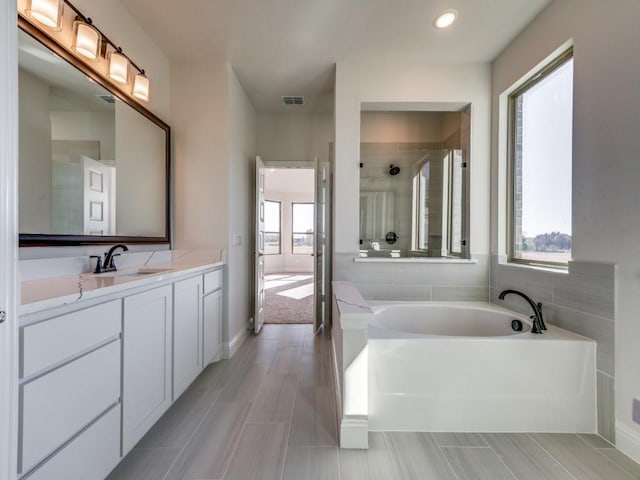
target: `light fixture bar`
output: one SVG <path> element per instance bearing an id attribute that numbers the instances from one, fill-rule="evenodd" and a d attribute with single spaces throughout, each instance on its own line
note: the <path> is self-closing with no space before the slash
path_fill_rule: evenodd
<path id="1" fill-rule="evenodd" d="M 67 0 L 62 0 L 62 2 L 74 11 L 76 15 L 76 21 L 80 20 L 84 23 L 90 25 L 101 37 L 101 43 L 104 45 L 110 45 L 113 50 L 109 57 L 109 70 L 106 75 L 118 83 L 128 83 L 128 76 L 126 81 L 123 82 L 115 77 L 111 75 L 111 58 L 116 54 L 122 57 L 138 72 L 134 78 L 134 87 L 131 95 L 146 102 L 149 102 L 149 80 L 145 73 L 144 69 L 140 68 L 134 61 L 122 52 L 122 48 L 118 47 L 108 37 L 92 24 L 91 19 L 83 14 L 77 7 Z M 145 85 L 143 89 L 136 94 L 135 82 L 139 82 L 139 85 Z M 98 55 L 107 51 L 100 46 L 98 50 Z M 123 61 L 117 58 L 116 62 L 119 64 Z M 144 90 L 146 94 L 141 93 Z M 128 75 L 128 67 L 127 74 Z"/>

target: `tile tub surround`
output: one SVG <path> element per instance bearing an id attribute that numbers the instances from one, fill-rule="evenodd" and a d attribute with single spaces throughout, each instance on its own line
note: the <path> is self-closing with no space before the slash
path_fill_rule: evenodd
<path id="1" fill-rule="evenodd" d="M 547 434 L 374 432 L 368 435 L 369 450 L 346 450 L 338 447 L 334 428 L 336 417 L 316 401 L 308 386 L 315 385 L 316 392 L 333 391 L 333 385 L 302 365 L 302 359 L 311 358 L 320 366 L 320 360 L 331 355 L 328 331 L 314 338 L 311 326 L 266 325 L 261 335 L 248 337 L 233 358 L 209 366 L 158 423 L 109 476 L 107 480 L 234 479 L 261 478 L 265 480 L 398 480 L 432 478 L 458 480 L 493 480 L 504 478 L 511 480 L 628 480 L 640 478 L 640 467 L 597 435 Z M 268 374 L 253 392 L 249 411 L 248 397 L 238 402 L 224 403 L 221 394 L 239 380 L 233 379 L 255 369 L 263 370 L 268 365 Z M 277 367 L 282 351 L 296 350 L 296 360 L 286 374 Z M 284 399 L 273 395 L 272 387 L 282 381 L 291 383 L 294 394 Z M 255 416 L 254 404 L 262 413 L 279 412 L 277 417 Z M 297 417 L 295 409 L 313 416 L 313 422 Z M 304 444 L 292 445 L 291 435 L 305 439 Z M 257 470 L 257 459 L 265 467 Z"/>
<path id="2" fill-rule="evenodd" d="M 89 259 L 85 257 L 76 257 L 20 261 L 20 269 L 26 273 L 22 276 L 30 279 L 21 281 L 21 303 L 18 314 L 23 315 L 74 303 L 80 301 L 142 285 L 146 283 L 173 279 L 178 276 L 217 266 L 223 265 L 221 250 L 211 251 L 199 251 L 175 250 L 170 251 L 123 254 L 118 258 L 118 276 L 114 276 L 112 272 L 104 274 L 92 274 L 92 268 L 87 268 Z M 127 272 L 133 273 L 138 269 L 166 269 L 166 271 L 144 275 L 140 277 L 126 276 Z M 45 272 L 49 275 L 51 271 L 64 273 L 60 276 L 37 278 L 37 272 Z M 79 270 L 74 274 L 72 270 Z"/>
<path id="3" fill-rule="evenodd" d="M 615 442 L 615 419 L 614 402 L 615 372 L 615 305 L 616 265 L 609 263 L 570 261 L 568 271 L 563 272 L 510 264 L 506 264 L 504 258 L 494 255 L 491 259 L 491 301 L 522 313 L 530 314 L 530 306 L 516 296 L 509 296 L 503 301 L 498 299 L 499 292 L 507 288 L 519 290 L 527 294 L 537 301 L 542 302 L 545 321 L 549 323 L 596 340 L 597 344 L 597 387 L 598 409 L 598 433 L 611 442 Z"/>
<path id="4" fill-rule="evenodd" d="M 484 254 L 473 254 L 471 261 L 460 262 L 456 260 L 446 263 L 437 258 L 438 263 L 425 263 L 423 259 L 400 259 L 396 262 L 360 261 L 357 251 L 352 253 L 334 253 L 333 280 L 352 282 L 366 300 L 439 301 L 489 301 L 489 281 L 490 265 L 489 256 Z"/>

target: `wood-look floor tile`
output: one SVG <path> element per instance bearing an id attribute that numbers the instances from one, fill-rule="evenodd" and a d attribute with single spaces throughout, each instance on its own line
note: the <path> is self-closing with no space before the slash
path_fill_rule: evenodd
<path id="1" fill-rule="evenodd" d="M 334 393 L 331 389 L 322 387 L 304 387 L 298 386 L 296 394 L 289 438 L 289 446 L 337 446 L 337 421 L 335 411 L 335 400 Z"/>
<path id="2" fill-rule="evenodd" d="M 445 432 L 432 433 L 439 446 L 444 447 L 486 447 L 487 444 L 481 434 L 477 433 L 446 432 Z"/>
<path id="3" fill-rule="evenodd" d="M 297 383 L 297 375 L 276 375 L 268 374 L 264 379 L 249 412 L 248 421 L 258 423 L 277 423 L 275 422 L 289 423 L 291 419 L 296 391 Z"/>
<path id="4" fill-rule="evenodd" d="M 222 390 L 221 388 L 209 389 L 188 388 L 184 393 L 169 409 L 141 440 L 136 447 L 170 447 L 181 448 L 185 446 L 189 438 Z"/>
<path id="5" fill-rule="evenodd" d="M 150 449 L 134 448 L 109 475 L 106 480 L 157 480 L 163 478 L 180 452 L 180 449 L 172 449 L 158 448 Z"/>
<path id="6" fill-rule="evenodd" d="M 228 469 L 224 476 L 224 480 L 279 480 L 282 471 L 285 443 L 286 427 L 285 423 L 259 424 L 247 423 L 241 435 L 230 462 Z"/>
<path id="7" fill-rule="evenodd" d="M 330 353 L 322 353 L 312 354 L 301 352 L 296 363 L 296 373 L 298 374 L 299 384 L 303 386 L 313 386 L 333 388 L 333 378 L 332 373 L 333 365 L 331 359 Z"/>
<path id="8" fill-rule="evenodd" d="M 368 450 L 345 449 L 339 449 L 340 480 L 394 480 L 398 478 L 394 470 L 389 451 L 383 433 L 377 432 L 373 432 L 369 434 L 369 446 Z"/>
<path id="9" fill-rule="evenodd" d="M 248 364 L 243 368 L 238 368 L 225 386 L 219 397 L 218 402 L 227 403 L 235 402 L 242 403 L 248 403 L 254 400 L 261 385 L 269 369 L 269 365 L 255 363 L 257 364 Z"/>
<path id="10" fill-rule="evenodd" d="M 335 480 L 339 479 L 338 455 L 338 447 L 295 447 L 289 446 L 287 449 L 284 471 L 282 480 Z"/>
<path id="11" fill-rule="evenodd" d="M 640 465 L 624 454 L 618 450 L 614 449 L 603 449 L 598 451 L 608 458 L 621 468 L 633 478 L 637 480 L 640 480 Z"/>
<path id="12" fill-rule="evenodd" d="M 279 348 L 279 340 L 275 339 L 264 339 L 260 338 L 246 355 L 245 355 L 241 362 L 246 365 L 250 363 L 271 365 Z"/>
<path id="13" fill-rule="evenodd" d="M 302 349 L 301 347 L 285 347 L 279 348 L 276 353 L 268 373 L 272 374 L 287 375 L 295 372 L 296 366 L 296 361 Z"/>
<path id="14" fill-rule="evenodd" d="M 563 466 L 547 453 L 530 435 L 523 433 L 508 434 L 504 433 L 482 434 L 491 448 L 519 480 L 576 480 L 573 476 L 566 471 Z"/>
<path id="15" fill-rule="evenodd" d="M 457 480 L 441 450 L 430 433 L 410 432 L 391 432 L 385 434 L 395 471 L 398 477 L 403 480 L 421 480 L 425 479 L 442 480 Z"/>
<path id="16" fill-rule="evenodd" d="M 599 435 L 595 434 L 577 434 L 579 438 L 580 438 L 594 448 L 604 449 L 609 448 L 614 449 L 615 446 L 605 439 Z"/>
<path id="17" fill-rule="evenodd" d="M 632 477 L 605 456 L 601 454 L 576 435 L 572 434 L 555 434 L 537 433 L 532 435 L 535 440 L 567 469 L 572 475 L 581 480 L 630 480 Z"/>
<path id="18" fill-rule="evenodd" d="M 216 403 L 205 417 L 167 475 L 166 480 L 194 480 L 222 478 L 225 469 L 245 423 L 250 404 L 232 403 Z"/>
<path id="19" fill-rule="evenodd" d="M 516 480 L 516 478 L 510 470 L 504 465 L 493 451 L 488 447 L 443 447 L 442 449 L 450 465 L 459 480 Z"/>

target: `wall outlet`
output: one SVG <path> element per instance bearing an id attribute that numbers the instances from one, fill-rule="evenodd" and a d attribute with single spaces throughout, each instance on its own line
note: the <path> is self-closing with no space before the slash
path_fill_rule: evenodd
<path id="1" fill-rule="evenodd" d="M 239 234 L 233 234 L 232 237 L 232 245 L 235 247 L 241 246 L 242 244 L 242 236 Z"/>
<path id="2" fill-rule="evenodd" d="M 633 399 L 632 416 L 634 422 L 640 424 L 640 396 Z"/>

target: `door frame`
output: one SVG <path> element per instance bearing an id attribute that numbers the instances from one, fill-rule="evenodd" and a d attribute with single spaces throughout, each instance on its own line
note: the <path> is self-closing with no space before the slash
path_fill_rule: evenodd
<path id="1" fill-rule="evenodd" d="M 273 168 L 274 169 L 306 169 L 314 171 L 314 184 L 317 177 L 318 173 L 317 164 L 316 160 L 308 161 L 293 161 L 271 160 L 262 160 L 265 169 Z M 314 306 L 313 308 L 314 320 L 313 324 L 317 323 L 315 302 L 318 300 L 318 293 L 314 286 Z M 316 270 L 315 254 L 314 256 L 314 285 L 318 274 Z M 254 270 L 254 285 L 256 282 L 257 272 Z M 317 199 L 314 198 L 314 210 L 317 206 Z M 254 225 L 256 222 L 255 217 L 258 213 L 254 213 Z M 316 250 L 315 240 L 314 242 L 314 255 Z M 257 234 L 254 231 L 254 243 Z M 327 323 L 323 317 L 322 324 Z M 254 297 L 256 294 L 256 290 L 254 287 Z M 314 185 L 314 197 L 316 194 Z M 330 211 L 328 215 L 332 215 Z M 326 282 L 327 279 L 323 280 Z"/>
<path id="2" fill-rule="evenodd" d="M 18 239 L 17 210 L 18 144 L 18 102 L 17 15 L 16 1 L 11 0 L 0 0 L 0 52 L 0 70 L 4 73 L 0 77 L 0 281 L 0 311 L 6 311 L 6 320 L 0 324 L 0 480 L 14 480 L 17 474 L 17 437 L 18 325 L 17 308 L 18 302 L 17 279 Z"/>

